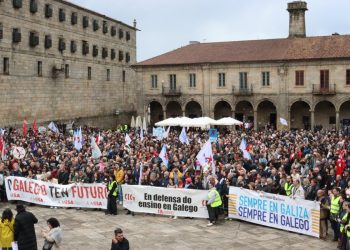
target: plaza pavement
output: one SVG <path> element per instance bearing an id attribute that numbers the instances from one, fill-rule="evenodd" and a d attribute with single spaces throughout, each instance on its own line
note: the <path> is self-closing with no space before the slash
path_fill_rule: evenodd
<path id="1" fill-rule="evenodd" d="M 310 237 L 239 221 L 226 221 L 222 220 L 218 225 L 211 227 L 206 226 L 208 220 L 202 219 L 191 219 L 179 218 L 175 220 L 166 217 L 141 214 L 137 214 L 133 217 L 130 215 L 125 215 L 125 210 L 118 206 L 118 216 L 108 216 L 100 211 L 68 209 L 51 209 L 47 207 L 31 206 L 26 209 L 34 213 L 37 217 L 39 221 L 36 227 L 38 245 L 39 249 L 42 249 L 43 240 L 41 236 L 41 229 L 47 229 L 46 220 L 51 217 L 55 217 L 60 221 L 63 232 L 63 249 L 68 250 L 109 250 L 114 229 L 120 226 L 124 231 L 124 235 L 130 242 L 131 249 L 141 249 L 145 250 L 150 249 L 182 250 L 193 249 L 207 250 L 221 249 L 242 249 L 246 250 L 251 249 L 308 249 L 323 249 L 327 250 L 336 249 L 336 244 L 329 239 L 325 241 Z M 6 207 L 15 208 L 15 205 L 5 204 L 0 204 L 0 213 Z"/>

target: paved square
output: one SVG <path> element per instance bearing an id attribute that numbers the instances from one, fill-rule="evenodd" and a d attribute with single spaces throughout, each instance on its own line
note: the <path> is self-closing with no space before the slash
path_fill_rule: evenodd
<path id="1" fill-rule="evenodd" d="M 43 241 L 41 234 L 41 229 L 47 229 L 46 220 L 51 217 L 55 217 L 60 221 L 63 232 L 63 246 L 65 250 L 105 250 L 110 249 L 113 232 L 116 227 L 120 227 L 124 230 L 124 234 L 130 243 L 131 249 L 165 249 L 169 250 L 178 249 L 184 250 L 191 249 L 211 250 L 216 249 L 320 249 L 336 249 L 336 243 L 329 240 L 325 241 L 310 237 L 239 221 L 226 221 L 222 220 L 219 225 L 208 228 L 206 225 L 207 221 L 203 219 L 190 219 L 180 218 L 174 220 L 167 217 L 142 214 L 137 214 L 133 217 L 129 215 L 124 215 L 126 211 L 118 206 L 118 216 L 108 216 L 100 211 L 68 209 L 52 209 L 45 207 L 34 206 L 26 208 L 37 216 L 39 222 L 36 227 L 38 246 L 41 250 Z M 2 214 L 3 209 L 8 206 L 14 210 L 14 205 L 1 204 L 0 211 Z"/>

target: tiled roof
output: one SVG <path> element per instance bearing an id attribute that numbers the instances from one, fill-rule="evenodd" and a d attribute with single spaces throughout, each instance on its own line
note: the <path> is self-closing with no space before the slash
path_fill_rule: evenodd
<path id="1" fill-rule="evenodd" d="M 204 43 L 191 44 L 169 52 L 147 60 L 138 63 L 134 66 L 146 66 L 192 64 L 209 63 L 222 63 L 237 62 L 235 63 L 250 62 L 277 61 L 306 60 L 335 59 L 350 58 L 350 35 L 334 35 L 332 36 L 326 36 L 299 38 L 273 39 L 263 40 L 238 41 L 228 42 Z"/>

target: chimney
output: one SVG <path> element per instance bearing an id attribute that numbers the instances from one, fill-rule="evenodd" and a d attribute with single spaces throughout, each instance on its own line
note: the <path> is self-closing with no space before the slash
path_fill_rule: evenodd
<path id="1" fill-rule="evenodd" d="M 287 9 L 290 14 L 289 29 L 289 38 L 302 37 L 306 37 L 305 18 L 305 11 L 307 11 L 307 3 L 302 1 L 293 1 L 295 2 L 288 3 L 288 9 Z"/>
<path id="2" fill-rule="evenodd" d="M 133 26 L 136 30 L 137 24 L 136 19 L 134 19 L 133 24 Z"/>

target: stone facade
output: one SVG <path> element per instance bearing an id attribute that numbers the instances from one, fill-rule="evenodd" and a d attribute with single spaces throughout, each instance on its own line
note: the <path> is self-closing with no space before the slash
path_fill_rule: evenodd
<path id="1" fill-rule="evenodd" d="M 137 110 L 140 115 L 150 115 L 152 124 L 164 118 L 184 115 L 192 117 L 207 116 L 218 119 L 227 116 L 232 116 L 242 121 L 250 123 L 256 130 L 269 124 L 279 129 L 286 129 L 335 128 L 339 129 L 342 124 L 350 121 L 350 58 L 347 53 L 350 49 L 346 45 L 350 40 L 350 36 L 332 36 L 305 38 L 305 12 L 307 7 L 305 2 L 293 2 L 288 4 L 288 10 L 290 14 L 290 35 L 288 39 L 283 39 L 202 44 L 192 44 L 154 58 L 139 63 L 135 66 L 137 73 L 137 92 L 143 98 L 139 100 Z M 288 127 L 281 124 L 280 117 L 288 121 Z M 195 87 L 192 81 L 195 74 Z"/>
<path id="2" fill-rule="evenodd" d="M 129 66 L 136 62 L 136 23 L 132 26 L 64 1 L 53 0 L 19 1 L 6 0 L 0 2 L 0 84 L 1 88 L 0 97 L 0 127 L 22 123 L 24 116 L 30 124 L 36 118 L 38 123 L 74 120 L 84 123 L 98 124 L 104 127 L 115 127 L 118 119 L 120 123 L 129 122 L 129 116 L 135 109 L 135 84 L 136 76 L 134 70 Z M 115 116 L 117 110 L 123 115 Z"/>
<path id="3" fill-rule="evenodd" d="M 139 82 L 142 87 L 138 91 L 142 92 L 143 99 L 138 106 L 138 113 L 146 115 L 150 104 L 151 120 L 155 122 L 161 119 L 178 115 L 205 116 L 216 118 L 227 116 L 232 116 L 245 121 L 250 121 L 258 129 L 269 123 L 273 123 L 279 128 L 283 128 L 279 121 L 280 117 L 290 121 L 289 128 L 309 128 L 320 125 L 324 128 L 330 128 L 340 124 L 343 119 L 350 119 L 350 86 L 346 84 L 346 73 L 350 66 L 350 60 L 347 61 L 325 61 L 284 63 L 246 64 L 201 65 L 169 67 L 149 67 L 137 69 Z M 320 70 L 329 70 L 329 76 L 330 88 L 325 93 L 317 88 L 320 84 Z M 172 93 L 163 92 L 163 87 L 169 87 L 169 74 L 176 74 L 177 80 L 178 97 Z M 304 71 L 304 86 L 296 86 L 296 71 Z M 240 72 L 247 72 L 247 89 L 240 88 Z M 189 73 L 196 74 L 196 87 L 189 87 Z M 262 72 L 269 72 L 269 86 L 263 86 Z M 225 87 L 219 87 L 219 72 L 225 73 Z M 151 75 L 157 75 L 158 81 L 158 88 L 152 88 Z M 195 115 L 189 104 L 193 107 L 195 102 L 199 108 Z M 333 85 L 336 89 L 333 93 Z"/>

